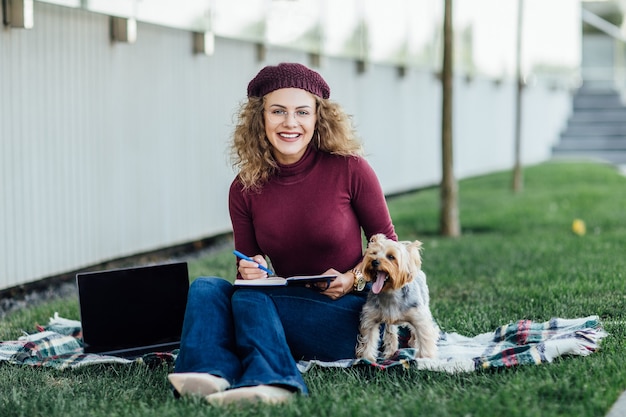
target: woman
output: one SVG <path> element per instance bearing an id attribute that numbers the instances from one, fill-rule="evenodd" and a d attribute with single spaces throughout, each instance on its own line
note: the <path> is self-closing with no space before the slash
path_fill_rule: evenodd
<path id="1" fill-rule="evenodd" d="M 300 64 L 284 63 L 263 68 L 248 85 L 248 99 L 241 109 L 232 144 L 233 163 L 240 171 L 230 187 L 229 206 L 236 249 L 255 261 L 238 260 L 238 279 L 264 279 L 268 274 L 258 266 L 268 267 L 266 257 L 270 259 L 274 270 L 280 276 L 319 274 L 336 274 L 336 278 L 327 289 L 280 287 L 235 288 L 228 281 L 218 278 L 198 278 L 191 284 L 180 349 L 175 368 L 169 379 L 177 393 L 203 395 L 210 403 L 221 404 L 243 401 L 278 403 L 288 400 L 296 393 L 308 394 L 307 388 L 295 361 L 316 359 L 330 361 L 354 357 L 361 308 L 365 300 L 358 264 L 362 257 L 362 231 L 367 238 L 381 232 L 391 239 L 397 239 L 380 185 L 374 172 L 362 156 L 362 148 L 355 135 L 351 121 L 338 104 L 329 100 L 330 88 L 319 74 Z"/>

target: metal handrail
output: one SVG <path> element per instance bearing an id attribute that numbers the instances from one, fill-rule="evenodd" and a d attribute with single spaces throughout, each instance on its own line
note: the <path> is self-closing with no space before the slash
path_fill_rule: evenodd
<path id="1" fill-rule="evenodd" d="M 624 42 L 626 42 L 626 36 L 623 35 L 619 27 L 606 20 L 595 14 L 586 9 L 582 9 L 581 17 L 584 22 L 592 26 L 608 35 L 617 40 Z"/>

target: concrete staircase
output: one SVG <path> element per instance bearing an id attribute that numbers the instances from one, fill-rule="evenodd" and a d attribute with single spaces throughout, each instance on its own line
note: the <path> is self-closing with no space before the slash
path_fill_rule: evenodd
<path id="1" fill-rule="evenodd" d="M 626 163 L 626 107 L 621 101 L 618 93 L 609 89 L 603 89 L 591 88 L 583 86 L 576 93 L 573 99 L 573 112 L 564 131 L 561 135 L 560 142 L 553 147 L 553 157 L 558 158 L 588 158 L 599 159 L 621 165 Z"/>

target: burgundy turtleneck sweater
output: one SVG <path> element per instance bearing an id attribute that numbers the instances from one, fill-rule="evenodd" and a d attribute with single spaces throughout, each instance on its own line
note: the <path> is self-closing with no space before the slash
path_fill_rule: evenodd
<path id="1" fill-rule="evenodd" d="M 229 208 L 234 234 L 235 248 L 250 256 L 261 254 L 268 256 L 277 275 L 282 276 L 318 274 L 332 268 L 344 273 L 359 263 L 362 257 L 362 229 L 367 239 L 374 234 L 382 233 L 392 240 L 397 239 L 382 190 L 376 175 L 365 159 L 358 157 L 343 157 L 321 152 L 309 147 L 302 159 L 295 164 L 279 166 L 280 171 L 263 186 L 260 192 L 244 192 L 237 178 L 231 184 L 229 196 Z"/>

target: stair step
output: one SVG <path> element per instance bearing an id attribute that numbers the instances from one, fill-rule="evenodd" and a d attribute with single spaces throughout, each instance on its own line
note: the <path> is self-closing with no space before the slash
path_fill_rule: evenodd
<path id="1" fill-rule="evenodd" d="M 599 85 L 594 87 L 590 88 L 584 83 L 581 87 L 576 90 L 576 94 L 587 94 L 591 95 L 596 94 L 604 94 L 609 95 L 614 94 L 618 94 L 618 92 L 614 86 L 609 86 L 603 87 Z"/>
<path id="2" fill-rule="evenodd" d="M 584 85 L 576 90 L 574 94 L 577 96 L 618 96 L 621 94 L 612 87 L 605 87 L 589 88 Z"/>
<path id="3" fill-rule="evenodd" d="M 617 109 L 625 107 L 619 96 L 615 95 L 616 96 L 578 96 L 574 97 L 573 102 L 573 108 L 582 110 L 589 109 Z"/>
<path id="4" fill-rule="evenodd" d="M 597 91 L 606 92 L 610 91 L 615 92 L 614 83 L 612 80 L 584 80 L 582 85 L 579 90 L 588 91 Z"/>
<path id="5" fill-rule="evenodd" d="M 568 122 L 568 126 L 576 127 L 581 126 L 591 126 L 595 127 L 602 126 L 615 126 L 613 127 L 622 126 L 626 126 L 626 120 L 622 119 L 596 120 L 592 118 L 585 120 L 586 119 L 574 118 L 572 117 Z"/>
<path id="6" fill-rule="evenodd" d="M 556 149 L 589 150 L 613 150 L 626 151 L 626 136 L 618 139 L 610 139 L 590 137 L 582 137 L 574 139 L 564 138 L 555 147 Z"/>
<path id="7" fill-rule="evenodd" d="M 626 137 L 626 123 L 598 124 L 571 124 L 571 122 L 563 133 L 563 136 L 590 136 L 588 135 L 597 136 L 622 136 Z"/>
<path id="8" fill-rule="evenodd" d="M 579 110 L 575 109 L 570 118 L 571 121 L 580 122 L 600 123 L 609 122 L 626 122 L 626 108 L 621 108 L 619 109 L 586 110 Z"/>

